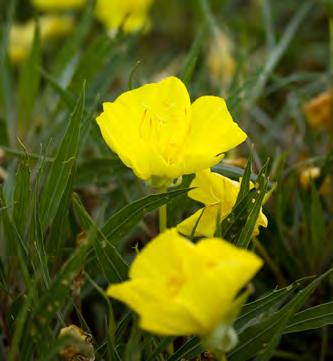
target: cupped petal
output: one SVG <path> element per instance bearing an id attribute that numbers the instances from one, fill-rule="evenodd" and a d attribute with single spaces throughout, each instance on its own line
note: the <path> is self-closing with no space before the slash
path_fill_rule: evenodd
<path id="1" fill-rule="evenodd" d="M 102 134 L 110 148 L 117 153 L 123 162 L 132 169 L 141 179 L 149 179 L 152 175 L 172 179 L 183 175 L 183 163 L 179 159 L 179 150 L 182 146 L 189 126 L 190 100 L 185 85 L 178 79 L 174 77 L 169 77 L 158 83 L 152 83 L 124 93 L 111 103 L 104 103 L 104 112 L 97 118 Z"/>
<path id="2" fill-rule="evenodd" d="M 126 166 L 133 169 L 134 173 L 140 178 L 146 180 L 156 173 L 161 173 L 163 174 L 167 172 L 167 165 L 162 157 L 146 142 L 141 138 L 138 129 L 140 122 L 140 116 L 135 108 L 127 107 L 116 102 L 103 103 L 103 113 L 95 119 L 99 126 L 103 137 L 108 146 L 117 154 Z"/>
<path id="3" fill-rule="evenodd" d="M 258 218 L 256 222 L 255 227 L 253 232 L 253 236 L 257 236 L 259 233 L 259 227 L 261 226 L 265 228 L 267 228 L 268 224 L 268 220 L 266 216 L 263 212 L 262 208 L 261 207 L 260 212 Z"/>
<path id="4" fill-rule="evenodd" d="M 179 153 L 182 148 L 188 132 L 190 124 L 190 114 L 191 108 L 189 95 L 185 86 L 180 79 L 173 77 L 168 77 L 159 82 L 148 84 L 120 95 L 116 100 L 117 103 L 123 104 L 127 107 L 135 108 L 141 116 L 138 130 L 142 139 L 146 142 L 161 155 L 169 166 L 180 161 Z"/>
<path id="5" fill-rule="evenodd" d="M 233 289 L 229 287 L 229 283 L 224 278 L 225 272 L 210 271 L 205 272 L 199 277 L 186 285 L 178 296 L 178 302 L 182 304 L 187 308 L 189 313 L 195 317 L 202 326 L 198 333 L 200 335 L 204 335 L 208 334 L 215 329 L 218 324 L 222 322 L 225 315 L 230 311 L 233 300 L 235 296 Z"/>
<path id="6" fill-rule="evenodd" d="M 197 172 L 195 177 L 189 186 L 195 189 L 189 190 L 188 196 L 193 199 L 206 205 L 209 205 L 218 203 L 222 203 L 223 209 L 230 211 L 234 205 L 240 188 L 239 182 L 234 181 L 217 173 L 213 172 L 209 169 L 205 169 Z"/>
<path id="7" fill-rule="evenodd" d="M 262 264 L 261 259 L 251 252 L 237 248 L 227 242 L 220 239 L 212 238 L 200 241 L 197 245 L 197 250 L 201 257 L 205 259 L 207 268 L 197 279 L 186 284 L 178 296 L 178 301 L 184 304 L 192 314 L 204 327 L 201 333 L 209 333 L 227 316 L 231 310 L 232 303 L 238 292 L 244 287 L 260 268 Z"/>
<path id="8" fill-rule="evenodd" d="M 223 269 L 227 270 L 226 278 L 230 280 L 230 282 L 234 288 L 236 293 L 254 276 L 263 264 L 262 260 L 252 252 L 237 247 L 226 241 L 216 238 L 205 238 L 207 239 L 200 240 L 196 246 L 196 249 L 206 261 L 207 265 L 213 268 L 224 270 Z"/>
<path id="9" fill-rule="evenodd" d="M 199 237 L 203 236 L 206 237 L 213 237 L 215 233 L 216 227 L 217 218 L 219 213 L 220 205 L 219 204 L 215 205 L 210 205 L 200 209 L 192 215 L 177 225 L 177 230 L 181 233 L 190 237 L 196 225 L 195 233 L 194 231 L 194 236 Z"/>
<path id="10" fill-rule="evenodd" d="M 195 277 L 196 272 L 200 272 L 200 264 L 204 264 L 203 263 L 195 250 L 195 245 L 184 237 L 180 236 L 175 228 L 164 232 L 155 238 L 152 242 L 148 243 L 135 259 L 131 267 L 129 275 L 131 279 L 147 279 L 154 280 L 170 289 L 170 292 L 176 291 L 177 287 L 181 287 L 183 283 L 187 281 L 188 277 Z"/>
<path id="11" fill-rule="evenodd" d="M 228 110 L 225 102 L 222 98 L 214 96 L 202 96 L 195 101 L 191 107 L 191 128 L 185 144 L 184 160 L 187 165 L 186 171 L 190 173 L 201 169 L 208 168 L 218 163 L 221 159 L 221 154 L 240 144 L 245 140 L 247 136 L 243 130 L 234 122 Z"/>
<path id="12" fill-rule="evenodd" d="M 158 282 L 154 283 L 141 279 L 108 286 L 107 295 L 123 302 L 139 314 L 140 320 L 140 327 L 151 332 L 163 335 L 188 335 L 198 333 L 202 326 L 191 314 L 186 307 L 179 303 L 171 301 L 160 286 Z"/>

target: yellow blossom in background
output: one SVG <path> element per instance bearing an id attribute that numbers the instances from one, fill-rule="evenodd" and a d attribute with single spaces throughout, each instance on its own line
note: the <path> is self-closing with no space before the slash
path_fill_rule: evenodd
<path id="1" fill-rule="evenodd" d="M 299 180 L 301 184 L 304 189 L 308 188 L 310 185 L 311 180 L 313 181 L 318 178 L 320 177 L 320 175 L 321 171 L 319 167 L 307 167 L 301 171 L 299 176 Z"/>
<path id="2" fill-rule="evenodd" d="M 324 128 L 331 128 L 331 117 L 332 91 L 327 91 L 323 93 L 312 99 L 303 106 L 303 111 L 308 122 L 311 127 L 315 129 Z"/>
<path id="3" fill-rule="evenodd" d="M 310 187 L 311 181 L 314 182 L 322 176 L 322 172 L 320 168 L 315 166 L 311 166 L 305 168 L 300 171 L 299 176 L 299 181 L 303 189 L 307 189 Z M 327 196 L 332 194 L 332 180 L 331 176 L 327 175 L 323 180 L 319 188 L 319 193 L 324 196 Z"/>
<path id="4" fill-rule="evenodd" d="M 180 236 L 174 228 L 166 231 L 151 241 L 135 259 L 130 269 L 128 281 L 118 284 L 111 285 L 107 290 L 108 295 L 125 303 L 140 315 L 140 327 L 145 330 L 162 335 L 187 335 L 196 334 L 202 336 L 210 334 L 221 324 L 227 323 L 236 297 L 239 292 L 251 279 L 261 267 L 263 261 L 254 254 L 246 250 L 240 249 L 223 240 L 215 238 L 204 239 L 195 244 Z"/>
<path id="5" fill-rule="evenodd" d="M 209 75 L 212 82 L 217 86 L 223 86 L 223 88 L 227 88 L 230 84 L 232 80 L 235 73 L 236 66 L 235 65 L 235 60 L 232 53 L 232 49 L 233 45 L 231 39 L 227 35 L 227 34 L 219 29 L 215 29 L 213 36 L 209 44 L 207 60 L 207 63 L 209 71 Z"/>
<path id="6" fill-rule="evenodd" d="M 20 63 L 25 60 L 29 53 L 32 46 L 35 32 L 35 21 L 29 21 L 28 23 L 13 25 L 10 31 L 8 52 L 10 60 L 14 63 Z M 41 42 L 54 38 L 65 36 L 73 30 L 74 26 L 74 22 L 72 18 L 68 16 L 47 15 L 40 17 L 39 21 Z"/>
<path id="7" fill-rule="evenodd" d="M 169 77 L 159 82 L 148 84 L 122 94 L 113 102 L 103 103 L 104 111 L 97 119 L 103 137 L 108 145 L 128 167 L 132 168 L 136 175 L 140 178 L 146 180 L 152 177 L 164 179 L 174 179 L 186 174 L 190 174 L 217 164 L 223 158 L 223 153 L 240 144 L 246 139 L 246 135 L 233 120 L 228 110 L 224 99 L 214 96 L 203 96 L 191 103 L 189 95 L 185 86 L 177 77 Z"/>
<path id="8" fill-rule="evenodd" d="M 86 0 L 31 0 L 31 3 L 37 8 L 44 11 L 53 11 L 66 10 L 75 9 L 81 7 L 85 4 L 86 4 Z"/>
<path id="9" fill-rule="evenodd" d="M 190 187 L 196 188 L 188 192 L 189 197 L 204 204 L 204 208 L 200 209 L 191 216 L 180 223 L 177 227 L 178 231 L 186 235 L 191 235 L 193 230 L 197 224 L 195 232 L 195 236 L 202 236 L 211 237 L 215 234 L 216 228 L 217 218 L 219 215 L 221 221 L 229 215 L 236 202 L 240 187 L 240 182 L 234 181 L 217 173 L 213 173 L 208 169 L 196 173 L 197 175 L 191 183 Z M 259 234 L 259 226 L 267 227 L 268 221 L 261 208 L 254 231 L 254 235 Z"/>
<path id="10" fill-rule="evenodd" d="M 126 32 L 133 32 L 138 31 L 149 25 L 149 19 L 148 12 L 154 0 L 97 0 L 95 10 L 95 15 L 111 33 L 117 31 L 120 27 Z"/>

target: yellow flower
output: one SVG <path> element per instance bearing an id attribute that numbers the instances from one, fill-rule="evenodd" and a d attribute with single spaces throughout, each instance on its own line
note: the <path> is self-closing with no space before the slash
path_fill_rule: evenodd
<path id="1" fill-rule="evenodd" d="M 209 75 L 212 82 L 218 86 L 221 85 L 225 88 L 229 86 L 235 73 L 236 68 L 232 50 L 233 46 L 231 39 L 224 32 L 219 29 L 216 29 L 213 34 L 213 37 L 209 44 L 207 59 L 207 63 L 209 71 Z"/>
<path id="2" fill-rule="evenodd" d="M 8 51 L 10 60 L 14 63 L 20 63 L 25 60 L 29 53 L 33 42 L 35 30 L 35 22 L 33 21 L 26 22 L 28 23 L 13 26 L 10 31 L 9 42 L 9 47 Z M 44 42 L 49 39 L 67 35 L 74 27 L 74 23 L 72 17 L 64 16 L 48 15 L 46 16 L 42 16 L 39 21 L 41 42 Z"/>
<path id="3" fill-rule="evenodd" d="M 148 331 L 163 335 L 185 335 L 196 334 L 202 336 L 210 334 L 224 322 L 228 323 L 237 294 L 245 286 L 261 267 L 262 261 L 254 254 L 248 251 L 239 249 L 225 241 L 217 238 L 204 239 L 195 244 L 180 236 L 174 228 L 166 231 L 151 241 L 135 259 L 130 269 L 128 281 L 122 283 L 109 286 L 106 294 L 125 303 L 140 315 L 140 327 Z"/>
<path id="4" fill-rule="evenodd" d="M 332 93 L 331 91 L 327 91 L 320 94 L 316 97 L 312 99 L 303 106 L 303 111 L 308 122 L 311 127 L 315 129 L 326 128 L 331 128 L 331 113 Z"/>
<path id="5" fill-rule="evenodd" d="M 190 186 L 196 188 L 188 192 L 189 197 L 199 202 L 203 203 L 205 207 L 197 211 L 193 215 L 186 219 L 177 226 L 178 231 L 186 235 L 191 235 L 196 224 L 195 236 L 203 236 L 210 237 L 215 234 L 217 218 L 219 214 L 221 221 L 229 215 L 236 202 L 240 187 L 240 182 L 234 181 L 217 173 L 213 173 L 208 169 L 198 172 L 196 175 Z M 268 221 L 261 209 L 254 231 L 254 235 L 259 234 L 259 226 L 267 227 Z"/>
<path id="6" fill-rule="evenodd" d="M 177 178 L 184 174 L 190 174 L 217 164 L 223 157 L 223 153 L 243 142 L 247 136 L 233 120 L 223 99 L 215 96 L 202 96 L 191 104 L 189 95 L 184 84 L 177 77 L 169 77 L 159 82 L 148 84 L 133 90 L 128 91 L 119 96 L 115 101 L 103 104 L 104 111 L 97 119 L 104 139 L 108 145 L 128 167 L 132 168 L 138 177 L 147 180 L 153 176 L 164 179 L 172 179 Z"/>
<path id="7" fill-rule="evenodd" d="M 313 182 L 318 179 L 322 176 L 320 167 L 310 166 L 300 171 L 299 177 L 299 181 L 303 189 L 307 190 L 310 186 L 312 181 Z M 327 175 L 323 180 L 319 189 L 319 193 L 323 196 L 328 196 L 332 194 L 332 180 L 331 176 Z"/>
<path id="8" fill-rule="evenodd" d="M 140 30 L 145 26 L 149 24 L 148 12 L 153 0 L 97 0 L 95 11 L 95 15 L 105 26 L 111 33 L 117 30 L 121 27 L 125 32 L 134 32 Z"/>
<path id="9" fill-rule="evenodd" d="M 320 177 L 320 175 L 321 171 L 319 167 L 315 167 L 311 166 L 313 167 L 308 167 L 302 170 L 299 175 L 299 180 L 302 187 L 302 188 L 306 189 L 310 186 L 310 182 Z"/>
<path id="10" fill-rule="evenodd" d="M 86 2 L 86 0 L 31 0 L 31 3 L 37 8 L 41 10 L 47 11 L 60 10 L 68 10 L 78 8 L 83 6 Z"/>

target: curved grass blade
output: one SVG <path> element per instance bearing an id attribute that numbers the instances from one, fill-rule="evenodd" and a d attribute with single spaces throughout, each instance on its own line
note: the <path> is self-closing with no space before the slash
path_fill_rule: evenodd
<path id="1" fill-rule="evenodd" d="M 85 98 L 84 90 L 77 102 L 76 106 L 71 117 L 69 125 L 59 148 L 54 162 L 52 163 L 40 201 L 40 220 L 43 234 L 56 215 L 67 186 L 71 175 L 74 170 L 75 161 L 77 156 L 80 134 L 80 127 L 83 115 Z"/>
<path id="2" fill-rule="evenodd" d="M 292 333 L 315 329 L 323 327 L 329 325 L 333 325 L 333 302 L 329 302 L 320 305 L 309 308 L 301 312 L 298 312 L 290 321 L 287 327 L 284 331 L 284 334 L 288 333 Z"/>

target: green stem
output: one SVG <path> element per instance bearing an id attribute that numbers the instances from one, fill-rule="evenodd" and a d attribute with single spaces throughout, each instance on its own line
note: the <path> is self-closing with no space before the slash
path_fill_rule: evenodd
<path id="1" fill-rule="evenodd" d="M 160 207 L 159 208 L 159 229 L 160 233 L 164 232 L 167 228 L 167 205 L 165 204 Z"/>
<path id="2" fill-rule="evenodd" d="M 278 266 L 269 255 L 265 248 L 261 243 L 256 237 L 253 237 L 252 241 L 254 245 L 257 249 L 259 253 L 275 275 L 280 286 L 284 286 L 288 284 L 287 283 Z"/>

